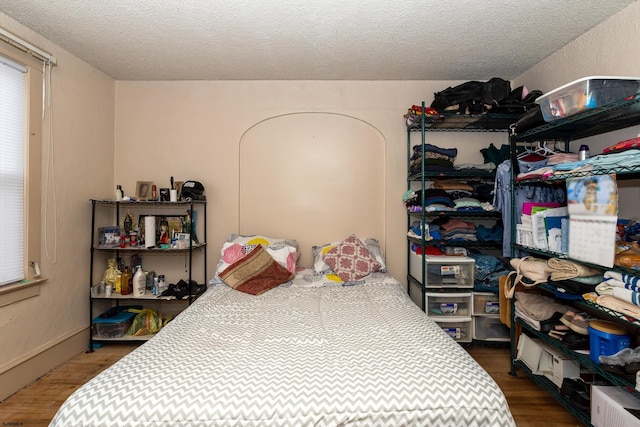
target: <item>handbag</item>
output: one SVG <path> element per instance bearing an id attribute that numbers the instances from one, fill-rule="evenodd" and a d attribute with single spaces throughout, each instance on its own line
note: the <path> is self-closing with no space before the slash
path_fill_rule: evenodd
<path id="1" fill-rule="evenodd" d="M 518 284 L 522 284 L 527 287 L 534 286 L 541 283 L 547 283 L 550 279 L 551 271 L 546 260 L 531 256 L 527 256 L 522 258 L 512 258 L 510 261 L 511 267 L 515 269 L 508 274 L 504 284 L 505 288 L 505 297 L 512 298 L 515 292 L 515 289 Z"/>

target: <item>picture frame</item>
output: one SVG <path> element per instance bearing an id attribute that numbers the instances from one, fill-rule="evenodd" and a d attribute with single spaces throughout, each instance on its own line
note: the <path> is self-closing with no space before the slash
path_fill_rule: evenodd
<path id="1" fill-rule="evenodd" d="M 135 196 L 138 201 L 148 201 L 153 200 L 152 195 L 152 187 L 154 183 L 151 181 L 137 181 L 136 185 L 136 189 Z"/>
<path id="2" fill-rule="evenodd" d="M 177 192 L 177 200 L 181 200 L 181 196 L 182 188 L 184 181 L 175 181 L 173 187 Z"/>

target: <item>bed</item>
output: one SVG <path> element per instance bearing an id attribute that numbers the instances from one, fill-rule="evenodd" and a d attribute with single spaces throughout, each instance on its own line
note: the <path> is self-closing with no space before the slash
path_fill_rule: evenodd
<path id="1" fill-rule="evenodd" d="M 329 277 L 306 269 L 298 272 L 294 280 L 256 296 L 241 292 L 224 285 L 213 285 L 190 308 L 179 315 L 153 338 L 100 374 L 73 394 L 60 409 L 50 425 L 57 426 L 329 426 L 354 425 L 379 426 L 515 426 L 503 394 L 488 374 L 450 337 L 409 299 L 401 284 L 386 273 L 374 273 L 355 285 L 344 286 Z"/>
<path id="2" fill-rule="evenodd" d="M 515 426 L 505 396 L 490 376 L 470 355 L 412 302 L 404 286 L 390 274 L 384 254 L 387 224 L 384 173 L 386 162 L 385 139 L 381 132 L 360 119 L 334 114 L 277 115 L 250 127 L 240 140 L 237 230 L 222 243 L 215 273 L 206 292 L 151 339 L 74 392 L 55 415 L 50 427 L 89 426 L 458 426 Z M 285 168 L 271 167 L 266 174 L 264 160 L 275 152 Z M 355 182 L 317 177 L 342 176 L 346 166 Z M 364 258 L 364 263 L 344 263 L 356 253 Z M 300 188 L 313 188 L 311 193 L 300 194 Z M 291 185 L 292 175 L 298 185 Z"/>

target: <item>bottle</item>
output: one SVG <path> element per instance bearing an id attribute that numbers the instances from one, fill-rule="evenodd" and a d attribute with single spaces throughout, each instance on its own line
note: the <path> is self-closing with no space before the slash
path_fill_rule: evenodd
<path id="1" fill-rule="evenodd" d="M 113 292 L 117 293 L 121 293 L 122 273 L 120 272 L 119 271 L 116 277 L 115 284 L 113 290 Z"/>
<path id="2" fill-rule="evenodd" d="M 589 147 L 588 145 L 584 145 L 584 144 L 580 146 L 579 151 L 579 160 L 585 160 L 590 157 Z"/>
<path id="3" fill-rule="evenodd" d="M 125 266 L 125 268 L 121 276 L 121 294 L 123 295 L 127 295 L 132 293 L 132 276 L 130 271 L 129 270 L 128 266 Z"/>
<path id="4" fill-rule="evenodd" d="M 117 185 L 115 193 L 115 200 L 117 201 L 121 201 L 123 196 L 122 188 L 121 185 Z"/>
<path id="5" fill-rule="evenodd" d="M 168 289 L 168 287 L 165 281 L 165 276 L 163 275 L 159 275 L 158 278 L 158 291 L 157 289 L 158 295 L 159 295 L 163 294 L 161 293 Z"/>
<path id="6" fill-rule="evenodd" d="M 155 201 L 156 200 L 158 199 L 157 194 L 157 188 L 155 184 L 153 184 L 152 187 L 151 199 Z"/>
<path id="7" fill-rule="evenodd" d="M 134 297 L 144 297 L 146 289 L 146 276 L 142 269 L 141 265 L 138 265 L 132 280 Z"/>

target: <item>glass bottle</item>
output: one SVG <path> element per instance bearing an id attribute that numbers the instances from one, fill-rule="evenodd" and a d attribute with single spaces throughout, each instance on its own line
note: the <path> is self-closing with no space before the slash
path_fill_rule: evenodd
<path id="1" fill-rule="evenodd" d="M 122 273 L 121 282 L 121 294 L 123 295 L 127 295 L 132 293 L 132 276 L 130 271 L 129 270 L 128 266 L 124 266 L 126 267 Z"/>

